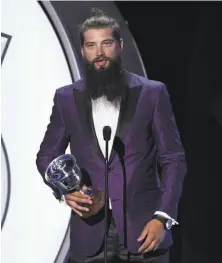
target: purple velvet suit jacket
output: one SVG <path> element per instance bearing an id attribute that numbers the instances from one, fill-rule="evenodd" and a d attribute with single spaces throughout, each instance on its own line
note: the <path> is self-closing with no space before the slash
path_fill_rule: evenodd
<path id="1" fill-rule="evenodd" d="M 163 211 L 175 219 L 177 215 L 177 208 L 181 193 L 183 180 L 186 173 L 186 165 L 185 156 L 166 87 L 162 82 L 153 81 L 133 73 L 126 72 L 129 90 L 128 99 L 122 101 L 114 144 L 109 161 L 109 172 L 108 176 L 109 196 L 112 202 L 112 209 L 120 239 L 127 244 L 128 250 L 136 254 L 140 245 L 137 240 L 146 223 L 150 220 L 155 211 Z M 104 190 L 104 158 L 99 146 L 96 136 L 92 118 L 91 104 L 86 101 L 84 80 L 82 79 L 72 84 L 58 89 L 55 94 L 53 107 L 50 122 L 39 150 L 36 161 L 38 170 L 43 177 L 48 164 L 54 159 L 65 152 L 69 143 L 71 152 L 76 158 L 78 164 L 90 178 L 92 186 L 97 189 Z M 83 259 L 96 253 L 102 244 L 104 233 L 104 214 L 102 210 L 99 214 L 86 220 L 81 219 L 72 212 L 70 224 L 70 249 L 71 257 Z M 159 248 L 168 248 L 172 243 L 171 234 L 169 230 L 165 239 Z M 157 162 L 161 171 L 158 175 Z"/>

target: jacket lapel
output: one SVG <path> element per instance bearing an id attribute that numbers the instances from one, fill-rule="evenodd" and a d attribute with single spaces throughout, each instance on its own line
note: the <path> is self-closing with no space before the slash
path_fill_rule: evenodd
<path id="1" fill-rule="evenodd" d="M 111 163 L 116 154 L 120 149 L 120 144 L 124 145 L 123 144 L 124 139 L 127 134 L 128 131 L 132 122 L 134 114 L 136 110 L 136 106 L 137 106 L 141 90 L 141 86 L 135 86 L 128 89 L 128 96 L 123 100 L 121 104 L 120 111 L 117 128 L 111 153 L 109 160 L 109 163 Z"/>

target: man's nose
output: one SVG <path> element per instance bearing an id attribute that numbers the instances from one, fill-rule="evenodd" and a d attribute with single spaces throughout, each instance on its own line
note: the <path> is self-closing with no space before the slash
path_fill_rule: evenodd
<path id="1" fill-rule="evenodd" d="M 105 54 L 104 51 L 103 47 L 102 46 L 102 45 L 98 46 L 97 47 L 97 56 L 101 56 Z"/>

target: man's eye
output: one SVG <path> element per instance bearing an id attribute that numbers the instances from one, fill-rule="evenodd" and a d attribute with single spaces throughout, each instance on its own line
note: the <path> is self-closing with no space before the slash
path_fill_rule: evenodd
<path id="1" fill-rule="evenodd" d="M 110 41 L 107 41 L 103 43 L 106 45 L 110 45 L 114 42 Z"/>
<path id="2" fill-rule="evenodd" d="M 88 44 L 87 47 L 91 48 L 92 46 L 93 48 L 93 44 Z"/>

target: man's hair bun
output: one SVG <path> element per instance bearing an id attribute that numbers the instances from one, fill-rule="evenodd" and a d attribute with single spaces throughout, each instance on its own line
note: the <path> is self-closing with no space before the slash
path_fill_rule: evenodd
<path id="1" fill-rule="evenodd" d="M 92 16 L 102 16 L 106 14 L 102 11 L 102 10 L 97 8 L 93 8 L 92 11 Z"/>

